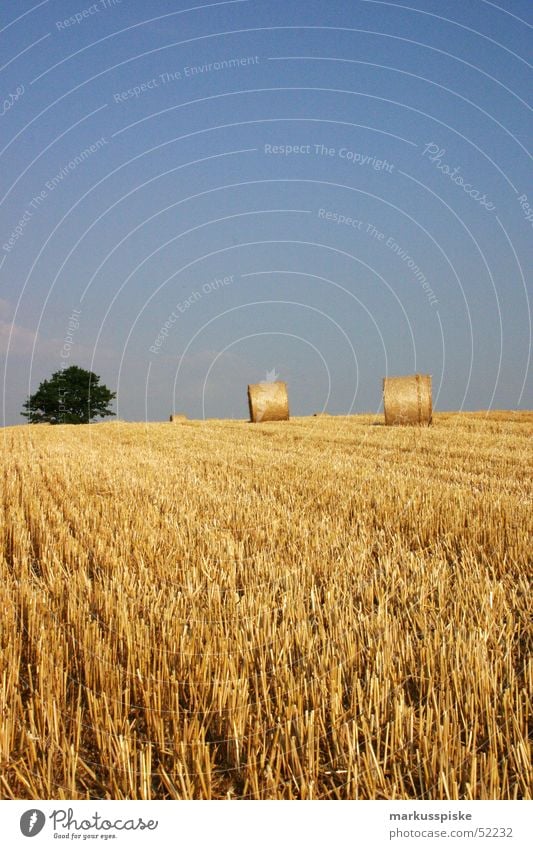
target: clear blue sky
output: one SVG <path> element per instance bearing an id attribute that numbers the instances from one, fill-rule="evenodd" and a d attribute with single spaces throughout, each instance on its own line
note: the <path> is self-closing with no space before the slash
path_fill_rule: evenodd
<path id="1" fill-rule="evenodd" d="M 2 424 L 21 423 L 21 402 L 49 374 L 73 363 L 95 371 L 117 394 L 117 414 L 128 420 L 165 420 L 172 409 L 196 416 L 246 418 L 246 384 L 277 376 L 288 382 L 293 414 L 379 410 L 382 376 L 420 371 L 433 374 L 436 409 L 532 408 L 533 386 L 530 373 L 533 188 L 531 160 L 531 76 L 533 7 L 525 0 L 446 2 L 412 0 L 412 4 L 371 0 L 240 0 L 206 3 L 201 0 L 97 0 L 21 0 L 1 3 L 0 363 L 2 367 Z"/>

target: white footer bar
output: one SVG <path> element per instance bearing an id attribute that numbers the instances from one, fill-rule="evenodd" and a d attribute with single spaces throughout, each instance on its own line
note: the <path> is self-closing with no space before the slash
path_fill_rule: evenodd
<path id="1" fill-rule="evenodd" d="M 35 849 L 72 844 L 126 848 L 135 847 L 188 847 L 214 849 L 259 849 L 263 847 L 309 849 L 360 847 L 379 849 L 383 847 L 441 847 L 445 849 L 459 849 L 466 846 L 523 849 L 533 846 L 533 801 L 432 802 L 428 801 L 299 801 L 225 801 L 1 801 L 1 844 L 7 847 L 31 846 Z"/>

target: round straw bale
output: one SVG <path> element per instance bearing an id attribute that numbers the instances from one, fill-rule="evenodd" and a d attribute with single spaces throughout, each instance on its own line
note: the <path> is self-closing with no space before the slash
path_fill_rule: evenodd
<path id="1" fill-rule="evenodd" d="M 286 383 L 278 381 L 276 382 L 264 382 L 256 384 L 248 385 L 248 399 L 251 422 L 285 421 L 289 419 L 289 411 L 287 387 Z"/>
<path id="2" fill-rule="evenodd" d="M 432 384 L 430 375 L 414 374 L 416 375 L 383 378 L 383 386 L 385 425 L 430 425 L 432 420 Z"/>
<path id="3" fill-rule="evenodd" d="M 170 422 L 182 422 L 187 420 L 187 416 L 184 414 L 180 414 L 174 413 L 170 415 Z"/>

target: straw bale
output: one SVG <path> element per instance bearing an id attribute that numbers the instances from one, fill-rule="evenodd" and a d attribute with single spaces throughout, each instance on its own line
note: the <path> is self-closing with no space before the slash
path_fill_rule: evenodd
<path id="1" fill-rule="evenodd" d="M 184 414 L 180 414 L 174 413 L 170 415 L 170 422 L 176 422 L 174 423 L 180 422 L 187 421 L 187 416 Z"/>
<path id="2" fill-rule="evenodd" d="M 248 385 L 248 399 L 251 422 L 285 421 L 289 419 L 289 409 L 287 387 L 285 382 L 278 381 L 276 382 L 264 382 L 256 384 Z"/>
<path id="3" fill-rule="evenodd" d="M 432 390 L 431 375 L 416 374 L 407 376 L 387 377 L 383 379 L 384 412 L 386 425 L 429 425 L 432 421 Z"/>

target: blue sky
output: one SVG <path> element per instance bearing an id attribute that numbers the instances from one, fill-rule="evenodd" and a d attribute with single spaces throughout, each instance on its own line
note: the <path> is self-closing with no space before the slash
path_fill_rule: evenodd
<path id="1" fill-rule="evenodd" d="M 382 376 L 420 371 L 433 374 L 436 409 L 532 408 L 530 368 L 533 189 L 531 161 L 531 5 L 524 0 L 453 2 L 413 1 L 414 5 L 368 0 L 317 2 L 258 0 L 219 3 L 58 0 L 36 3 L 20 1 L 1 5 L 0 362 L 2 369 L 2 424 L 19 424 L 22 401 L 49 374 L 73 363 L 95 371 L 117 394 L 117 415 L 128 420 L 161 420 L 174 409 L 196 417 L 247 417 L 246 385 L 275 375 L 288 382 L 292 413 L 378 411 Z"/>

